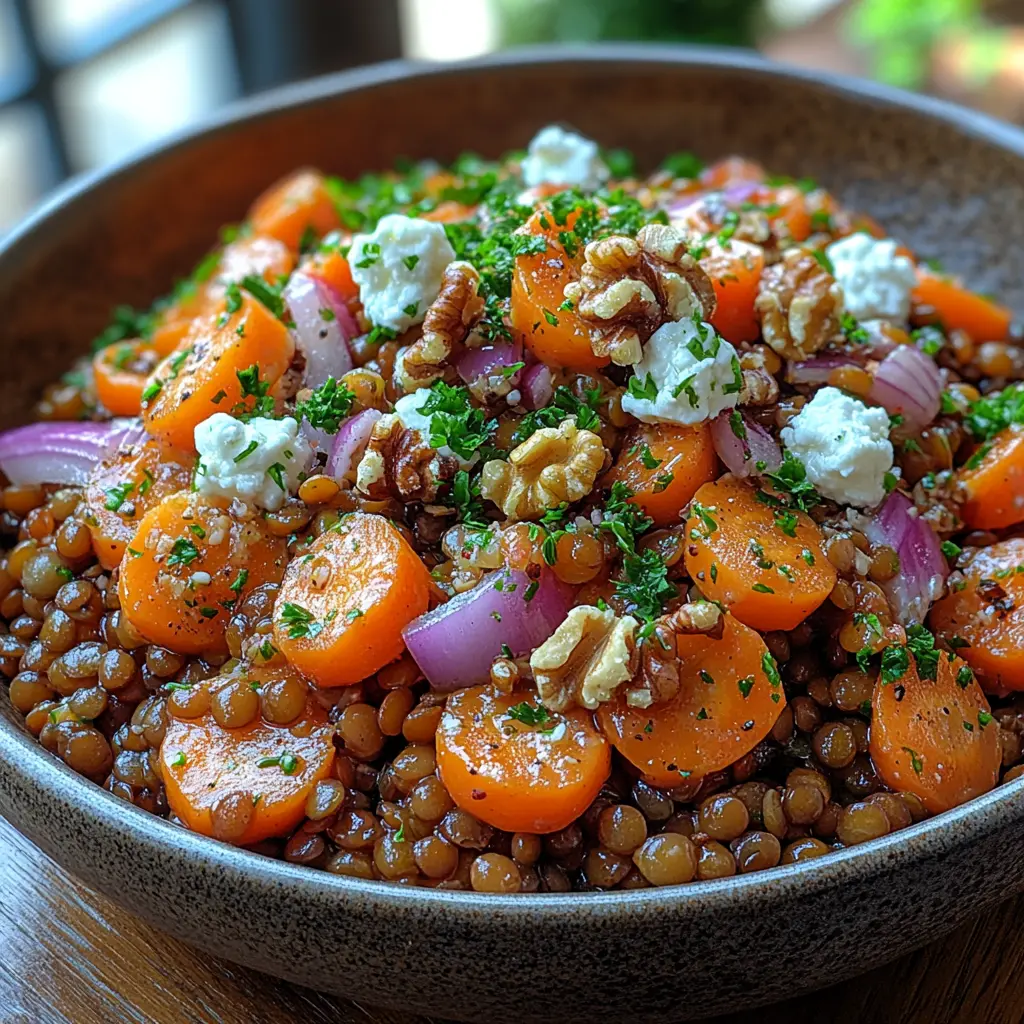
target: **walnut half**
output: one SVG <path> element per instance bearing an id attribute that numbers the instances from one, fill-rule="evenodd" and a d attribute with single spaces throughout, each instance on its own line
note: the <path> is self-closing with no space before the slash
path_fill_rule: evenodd
<path id="1" fill-rule="evenodd" d="M 779 355 L 792 360 L 806 359 L 821 348 L 839 332 L 843 303 L 843 291 L 832 275 L 819 263 L 812 252 L 802 248 L 790 248 L 784 252 L 781 261 L 764 269 L 755 303 L 755 310 L 760 320 L 765 341 Z"/>
<path id="2" fill-rule="evenodd" d="M 431 502 L 436 498 L 440 485 L 453 477 L 458 468 L 458 461 L 450 456 L 443 456 L 425 442 L 419 431 L 406 428 L 397 416 L 388 414 L 381 417 L 374 426 L 364 454 L 357 467 L 356 488 L 368 497 L 379 500 L 392 496 L 404 502 Z"/>
<path id="3" fill-rule="evenodd" d="M 481 476 L 481 496 L 499 506 L 510 520 L 522 520 L 540 517 L 548 509 L 577 501 L 589 494 L 604 464 L 606 453 L 600 437 L 591 431 L 578 429 L 573 419 L 568 417 L 559 427 L 540 428 L 511 452 L 507 461 L 491 460 L 484 465 Z"/>
<path id="4" fill-rule="evenodd" d="M 551 710 L 563 711 L 575 705 L 595 710 L 599 703 L 609 700 L 620 685 L 631 678 L 636 667 L 635 634 L 639 622 L 630 615 L 618 617 L 609 609 L 601 610 L 594 606 L 584 605 L 573 608 L 551 637 L 533 652 L 530 662 L 541 702 Z"/>
<path id="5" fill-rule="evenodd" d="M 634 239 L 616 234 L 589 243 L 585 250 L 580 280 L 566 285 L 564 295 L 573 303 L 579 316 L 595 324 L 591 333 L 591 347 L 597 357 L 609 357 L 618 365 L 629 365 L 640 361 L 642 344 L 666 321 L 685 319 L 698 310 L 703 320 L 709 318 L 715 310 L 715 291 L 708 276 L 689 252 L 685 237 L 669 225 L 651 224 L 642 228 Z"/>
<path id="6" fill-rule="evenodd" d="M 478 271 L 467 261 L 454 261 L 445 270 L 439 295 L 427 310 L 423 321 L 421 338 L 400 353 L 396 368 L 396 379 L 405 392 L 410 393 L 419 388 L 428 386 L 443 376 L 445 365 L 456 346 L 464 342 L 473 326 L 483 315 L 485 304 L 478 292 L 480 280 Z"/>

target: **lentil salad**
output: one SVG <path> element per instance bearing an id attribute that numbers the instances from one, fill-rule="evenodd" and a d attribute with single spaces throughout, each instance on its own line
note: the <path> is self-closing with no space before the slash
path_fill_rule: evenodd
<path id="1" fill-rule="evenodd" d="M 13 546 L 3 562 L 0 653 L 12 700 L 47 750 L 117 795 L 183 826 L 276 857 L 353 876 L 486 892 L 561 891 L 677 884 L 808 859 L 891 832 L 1017 777 L 1022 754 L 1015 594 L 1020 567 L 1020 351 L 1008 311 L 924 262 L 810 181 L 777 178 L 736 157 L 707 166 L 683 153 L 642 179 L 626 155 L 549 127 L 522 153 L 493 163 L 466 156 L 448 170 L 422 163 L 348 183 L 303 170 L 268 191 L 186 282 L 146 312 L 120 309 L 90 358 L 44 394 L 38 423 L 0 437 L 4 528 Z"/>

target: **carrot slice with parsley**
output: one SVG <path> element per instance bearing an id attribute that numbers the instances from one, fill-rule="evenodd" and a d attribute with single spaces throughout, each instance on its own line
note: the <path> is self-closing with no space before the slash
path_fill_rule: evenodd
<path id="1" fill-rule="evenodd" d="M 999 529 L 1024 521 L 1024 426 L 1013 424 L 1001 431 L 973 454 L 958 474 L 960 486 L 965 497 L 961 507 L 961 516 L 966 524 L 977 529 Z"/>
<path id="2" fill-rule="evenodd" d="M 290 562 L 274 607 L 274 644 L 294 666 L 324 688 L 359 683 L 401 655 L 404 650 L 402 628 L 427 610 L 433 585 L 427 568 L 396 527 L 383 516 L 357 513 L 345 516 L 307 547 L 305 553 Z"/>
<path id="3" fill-rule="evenodd" d="M 598 725 L 620 753 L 655 786 L 667 788 L 727 767 L 754 748 L 768 734 L 787 702 L 775 662 L 760 636 L 731 615 L 725 615 L 722 639 L 701 635 L 684 635 L 677 638 L 681 686 L 675 698 L 646 709 L 629 706 L 622 697 L 599 707 Z"/>
<path id="4" fill-rule="evenodd" d="M 917 323 L 940 323 L 947 331 L 964 330 L 975 342 L 1002 341 L 1008 337 L 1012 318 L 1012 311 L 989 298 L 968 289 L 955 278 L 933 271 L 926 266 L 917 266 L 917 284 L 911 296 L 918 308 L 914 317 Z"/>
<path id="5" fill-rule="evenodd" d="M 986 690 L 993 692 L 1005 690 L 1024 690 L 1024 537 L 1007 539 L 977 551 L 962 571 L 962 579 L 952 578 L 948 595 L 933 605 L 928 621 L 935 634 L 942 637 L 974 669 Z"/>
<path id="6" fill-rule="evenodd" d="M 137 416 L 141 410 L 142 397 L 148 378 L 160 359 L 160 353 L 152 344 L 142 341 L 125 341 L 101 349 L 93 358 L 93 377 L 97 398 L 106 410 L 115 416 Z"/>
<path id="7" fill-rule="evenodd" d="M 229 292 L 226 308 L 218 315 L 199 318 L 180 348 L 157 367 L 149 378 L 143 394 L 143 422 L 150 433 L 170 444 L 187 451 L 194 450 L 194 428 L 215 412 L 231 412 L 237 405 L 249 410 L 268 396 L 268 392 L 289 367 L 294 355 L 294 341 L 284 323 L 261 303 L 244 291 Z"/>
<path id="8" fill-rule="evenodd" d="M 734 239 L 726 245 L 720 244 L 715 236 L 699 244 L 704 253 L 698 261 L 710 278 L 717 298 L 716 310 L 709 321 L 719 334 L 732 343 L 751 342 L 760 338 L 760 326 L 754 307 L 765 262 L 762 247 Z"/>
<path id="9" fill-rule="evenodd" d="M 79 512 L 90 531 L 94 551 L 101 565 L 109 571 L 118 567 L 143 515 L 166 497 L 188 487 L 191 475 L 191 457 L 167 447 L 149 437 L 141 442 L 117 451 L 94 468 L 86 486 Z"/>
<path id="10" fill-rule="evenodd" d="M 185 654 L 226 651 L 224 633 L 232 609 L 256 585 L 281 581 L 287 559 L 287 541 L 268 532 L 259 517 L 241 521 L 229 516 L 226 501 L 207 500 L 192 492 L 180 492 L 165 498 L 143 516 L 122 560 L 118 592 L 122 612 L 138 633 L 151 642 Z"/>
<path id="11" fill-rule="evenodd" d="M 293 251 L 298 251 L 310 231 L 316 237 L 320 237 L 340 226 L 338 214 L 321 174 L 312 169 L 301 169 L 278 182 L 257 198 L 249 213 L 249 220 L 257 233 L 276 238 Z"/>
<path id="12" fill-rule="evenodd" d="M 655 425 L 642 424 L 624 439 L 621 454 L 603 482 L 607 485 L 620 480 L 633 493 L 630 502 L 636 505 L 660 527 L 678 524 L 681 514 L 699 486 L 714 478 L 718 463 L 707 423 L 691 427 L 660 423 Z"/>
<path id="13" fill-rule="evenodd" d="M 706 484 L 697 491 L 686 526 L 687 545 L 684 565 L 705 596 L 726 606 L 741 622 L 760 630 L 791 630 L 798 625 L 827 599 L 836 582 L 836 571 L 824 554 L 822 531 L 805 513 L 784 507 L 776 498 L 735 477 L 726 476 L 713 483 Z"/>
<path id="14" fill-rule="evenodd" d="M 191 831 L 214 837 L 214 809 L 224 798 L 237 801 L 240 807 L 234 814 L 250 818 L 243 831 L 231 840 L 237 846 L 291 833 L 304 820 L 306 802 L 318 782 L 330 776 L 335 754 L 332 726 L 323 707 L 311 695 L 299 720 L 284 726 L 269 724 L 259 714 L 247 725 L 232 730 L 219 725 L 211 713 L 187 721 L 168 714 L 166 731 L 160 749 L 161 774 L 171 810 Z M 242 671 L 191 685 L 211 691 L 236 681 L 256 687 L 273 679 L 282 670 L 263 669 L 259 673 Z"/>
<path id="15" fill-rule="evenodd" d="M 871 758 L 882 780 L 893 790 L 913 793 L 934 813 L 950 809 L 995 787 L 1002 759 L 998 730 L 988 703 L 967 662 L 926 646 L 916 658 L 904 647 L 891 651 L 901 656 L 907 669 L 896 678 L 887 678 L 885 668 L 889 648 L 883 656 L 883 671 L 874 687 L 869 745 Z M 902 666 L 895 658 L 896 666 L 894 676 Z"/>
<path id="16" fill-rule="evenodd" d="M 594 369 L 608 364 L 608 357 L 598 357 L 592 352 L 590 330 L 586 322 L 571 309 L 565 309 L 564 286 L 578 277 L 583 257 L 582 247 L 570 255 L 559 240 L 559 234 L 571 231 L 576 216 L 572 213 L 559 225 L 549 210 L 541 209 L 528 220 L 522 231 L 545 243 L 545 248 L 528 251 L 516 256 L 511 295 L 511 319 L 513 331 L 537 359 L 549 365 L 579 370 Z"/>
<path id="17" fill-rule="evenodd" d="M 566 827 L 579 817 L 595 799 L 610 772 L 610 747 L 594 726 L 591 713 L 577 707 L 563 714 L 550 711 L 522 692 L 505 694 L 488 685 L 461 690 L 449 697 L 436 734 L 437 759 L 441 779 L 456 804 L 478 818 L 502 830 L 546 834 Z"/>

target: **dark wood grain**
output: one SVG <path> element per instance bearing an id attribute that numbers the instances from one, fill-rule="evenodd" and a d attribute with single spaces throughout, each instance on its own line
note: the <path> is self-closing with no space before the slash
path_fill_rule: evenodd
<path id="1" fill-rule="evenodd" d="M 107 1024 L 112 1021 L 146 1024 L 177 1024 L 188 1021 L 228 1024 L 443 1024 L 435 1018 L 400 1014 L 337 1000 L 197 953 L 144 924 L 74 880 L 0 818 L 0 1020 L 41 1024 Z M 1024 910 L 1023 896 L 968 924 L 952 936 L 859 979 L 775 1007 L 719 1018 L 717 1024 L 876 1024 L 1013 1024 L 1024 1019 L 1024 933 L 1018 925 Z M 302 954 L 282 948 L 282 957 Z"/>

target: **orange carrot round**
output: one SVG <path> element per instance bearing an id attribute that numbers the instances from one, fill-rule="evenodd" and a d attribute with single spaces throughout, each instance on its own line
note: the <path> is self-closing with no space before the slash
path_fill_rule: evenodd
<path id="1" fill-rule="evenodd" d="M 229 412 L 238 404 L 250 409 L 256 400 L 256 393 L 274 385 L 291 364 L 294 353 L 294 340 L 285 325 L 264 306 L 243 291 L 240 306 L 230 314 L 225 310 L 214 316 L 199 318 L 179 349 L 154 370 L 143 393 L 143 421 L 150 434 L 186 451 L 194 451 L 194 427 L 216 412 Z M 258 370 L 258 378 L 253 379 L 252 366 Z"/>
<path id="2" fill-rule="evenodd" d="M 654 425 L 641 424 L 624 439 L 620 456 L 602 483 L 607 485 L 619 480 L 633 492 L 632 501 L 661 528 L 679 523 L 682 512 L 699 486 L 714 478 L 718 464 L 708 425 L 704 423 L 691 427 L 661 423 Z"/>
<path id="3" fill-rule="evenodd" d="M 542 253 L 517 255 L 513 277 L 511 304 L 512 327 L 517 336 L 539 361 L 580 371 L 606 366 L 610 359 L 597 356 L 592 352 L 590 330 L 586 322 L 573 311 L 558 308 L 564 303 L 564 286 L 577 278 L 582 251 L 570 257 L 558 239 L 558 233 L 570 230 L 575 217 L 571 214 L 563 225 L 557 225 L 551 212 L 543 209 L 533 215 L 524 227 L 527 233 L 545 238 L 546 248 Z"/>
<path id="4" fill-rule="evenodd" d="M 959 481 L 965 498 L 961 507 L 961 516 L 966 524 L 977 529 L 999 529 L 1024 521 L 1024 426 L 1014 424 L 1008 427 L 995 436 L 989 444 L 982 447 L 959 472 Z"/>
<path id="5" fill-rule="evenodd" d="M 976 672 L 987 690 L 1024 690 L 1024 537 L 1004 540 L 978 551 L 962 571 L 963 580 L 952 579 L 949 593 L 932 607 L 928 622 L 933 631 L 951 644 Z"/>
<path id="6" fill-rule="evenodd" d="M 358 513 L 345 516 L 312 543 L 302 556 L 290 562 L 276 602 L 274 614 L 275 644 L 288 661 L 323 688 L 358 683 L 401 655 L 404 649 L 401 630 L 427 609 L 433 584 L 426 567 L 396 527 L 382 516 Z"/>
<path id="7" fill-rule="evenodd" d="M 150 438 L 139 443 L 120 449 L 95 467 L 86 486 L 79 512 L 90 531 L 94 550 L 101 565 L 109 571 L 117 568 L 145 513 L 169 495 L 188 487 L 191 474 L 191 458 Z"/>
<path id="8" fill-rule="evenodd" d="M 921 678 L 913 656 L 907 671 L 897 682 L 883 683 L 880 677 L 874 688 L 869 744 L 872 761 L 882 780 L 893 790 L 913 793 L 934 813 L 945 811 L 993 788 L 998 779 L 1002 753 L 997 729 L 987 701 L 966 662 L 944 652 L 939 655 L 935 680 Z"/>
<path id="9" fill-rule="evenodd" d="M 250 816 L 245 830 L 231 841 L 238 845 L 249 845 L 265 839 L 289 834 L 304 820 L 306 802 L 318 782 L 330 776 L 334 758 L 333 729 L 322 706 L 311 696 L 300 719 L 286 726 L 268 724 L 259 714 L 247 725 L 234 729 L 223 728 L 209 712 L 197 719 L 179 719 L 168 713 L 166 731 L 160 750 L 161 773 L 171 810 L 191 830 L 210 837 L 216 835 L 213 811 L 221 800 L 234 796 Z M 257 686 L 279 676 L 282 670 L 263 669 L 259 675 L 241 670 L 193 685 L 212 691 L 235 682 Z"/>
<path id="10" fill-rule="evenodd" d="M 287 556 L 287 541 L 268 532 L 259 518 L 240 521 L 227 514 L 228 502 L 207 500 L 192 492 L 181 492 L 165 498 L 144 515 L 122 559 L 119 585 L 120 609 L 134 629 L 148 641 L 185 654 L 226 651 L 224 632 L 233 607 L 256 585 L 281 581 Z"/>
<path id="11" fill-rule="evenodd" d="M 697 491 L 686 527 L 687 544 L 685 566 L 703 594 L 727 607 L 741 622 L 761 630 L 792 630 L 827 599 L 836 582 L 836 571 L 823 552 L 823 537 L 818 526 L 804 513 L 774 507 L 759 499 L 756 487 L 729 475 L 705 485 Z"/>
<path id="12" fill-rule="evenodd" d="M 727 767 L 749 752 L 768 734 L 787 702 L 775 664 L 758 633 L 726 614 L 721 640 L 702 635 L 684 635 L 677 638 L 681 686 L 673 700 L 644 709 L 631 707 L 622 699 L 601 705 L 597 717 L 602 730 L 619 752 L 655 786 L 670 788 L 689 778 L 698 778 Z"/>
<path id="13" fill-rule="evenodd" d="M 340 295 L 347 303 L 358 298 L 359 290 L 352 277 L 349 261 L 335 249 L 324 252 L 315 252 L 302 265 L 303 272 L 324 282 Z"/>
<path id="14" fill-rule="evenodd" d="M 1008 337 L 1012 318 L 1012 311 L 988 298 L 966 288 L 955 278 L 934 272 L 925 266 L 918 266 L 917 271 L 917 284 L 913 292 L 913 300 L 920 309 L 914 320 L 920 323 L 940 323 L 947 331 L 964 330 L 975 342 L 1002 341 Z"/>
<path id="15" fill-rule="evenodd" d="M 436 734 L 438 768 L 444 785 L 457 804 L 476 817 L 502 830 L 546 834 L 566 827 L 581 815 L 597 796 L 610 771 L 610 749 L 604 737 L 594 728 L 591 714 L 577 707 L 563 714 L 548 711 L 522 692 L 505 694 L 488 685 L 459 691 L 449 698 Z"/>
<path id="16" fill-rule="evenodd" d="M 763 247 L 733 239 L 725 247 L 713 236 L 700 244 L 706 253 L 698 260 L 710 278 L 716 294 L 717 304 L 710 322 L 721 336 L 735 344 L 757 340 L 760 336 L 760 326 L 754 307 L 765 262 Z"/>
<path id="17" fill-rule="evenodd" d="M 161 353 L 151 344 L 143 341 L 124 341 L 101 349 L 93 358 L 93 375 L 97 398 L 106 410 L 115 416 L 137 416 L 141 409 L 142 396 L 149 376 L 159 361 Z"/>
<path id="18" fill-rule="evenodd" d="M 249 218 L 256 232 L 276 238 L 295 252 L 299 249 L 305 233 L 310 230 L 319 237 L 340 226 L 338 214 L 320 172 L 303 168 L 274 184 L 257 199 L 250 210 Z"/>

